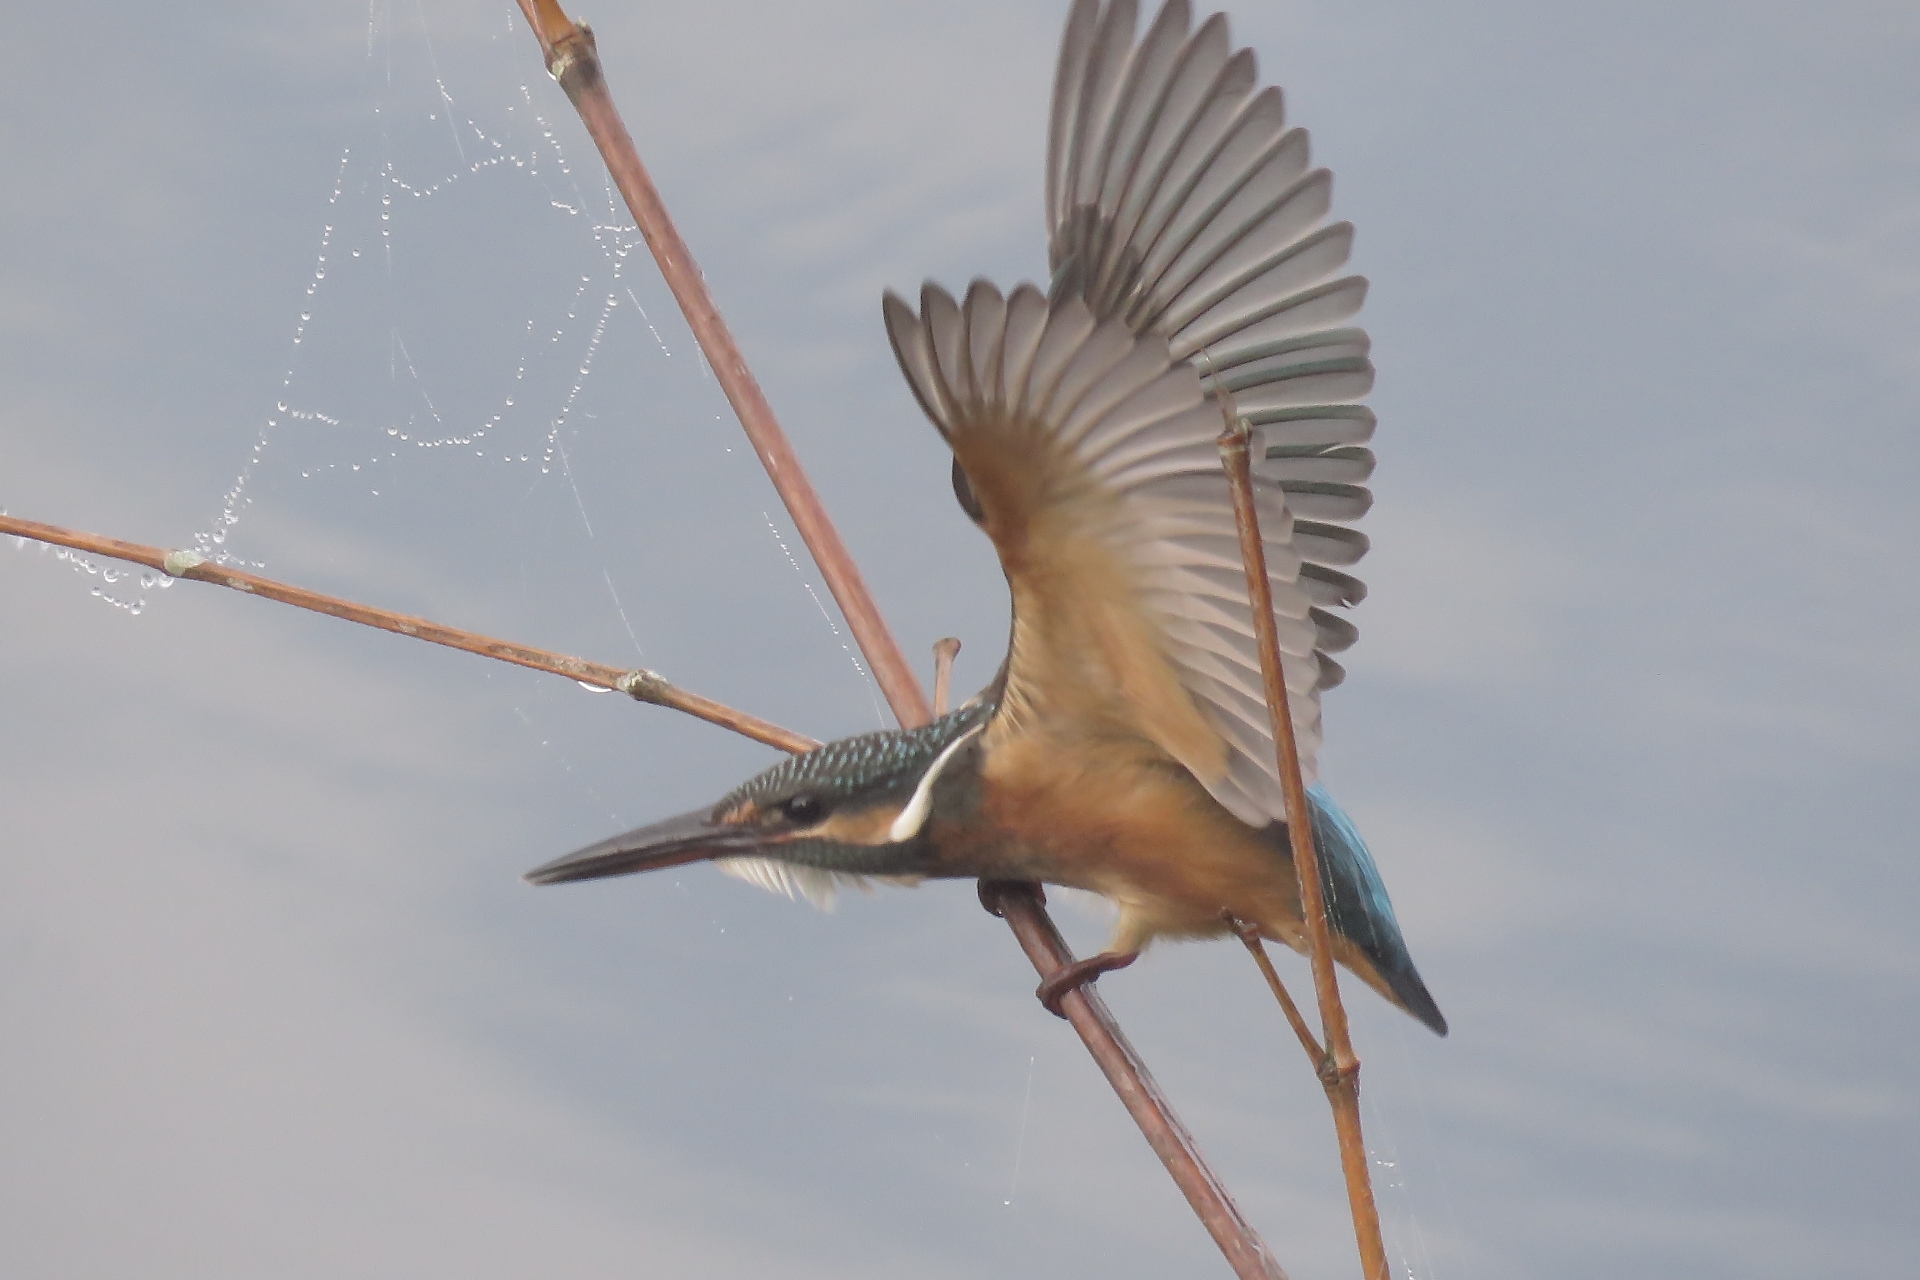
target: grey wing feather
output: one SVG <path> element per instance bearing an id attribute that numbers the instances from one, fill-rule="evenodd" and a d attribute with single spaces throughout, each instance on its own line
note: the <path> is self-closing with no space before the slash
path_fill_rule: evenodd
<path id="1" fill-rule="evenodd" d="M 1136 17 L 1133 4 L 1078 0 L 1069 19 L 1055 89 L 1049 150 L 1047 207 L 1052 299 L 1082 299 L 1095 323 L 1118 321 L 1133 332 L 1161 334 L 1175 358 L 1195 363 L 1210 397 L 1225 394 L 1257 433 L 1257 472 L 1283 492 L 1292 522 L 1288 548 L 1300 558 L 1299 589 L 1315 606 L 1319 687 L 1328 688 L 1345 674 L 1327 655 L 1351 646 L 1358 631 L 1334 612 L 1364 598 L 1365 585 L 1345 571 L 1365 553 L 1367 540 L 1351 527 L 1370 507 L 1372 412 L 1357 403 L 1373 386 L 1366 333 L 1345 325 L 1365 301 L 1366 280 L 1339 276 L 1351 253 L 1352 225 L 1324 222 L 1331 208 L 1331 174 L 1311 168 L 1309 135 L 1287 127 L 1281 91 L 1259 88 L 1252 51 L 1233 51 L 1225 15 L 1214 14 L 1194 29 L 1187 0 L 1167 3 L 1137 43 L 1128 43 Z M 1132 440 L 1126 480 L 1207 469 L 1204 449 L 1149 454 L 1145 440 Z"/>

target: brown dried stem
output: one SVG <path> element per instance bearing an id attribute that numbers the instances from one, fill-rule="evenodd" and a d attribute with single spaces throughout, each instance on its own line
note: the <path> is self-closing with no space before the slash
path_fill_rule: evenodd
<path id="1" fill-rule="evenodd" d="M 179 578 L 209 583 L 436 644 L 567 677 L 588 685 L 625 693 L 637 700 L 677 710 L 772 746 L 794 753 L 819 745 L 815 740 L 680 688 L 650 670 L 619 668 L 493 638 L 300 588 L 198 558 L 196 553 L 175 552 L 0 514 L 0 532 L 143 565 Z"/>
<path id="2" fill-rule="evenodd" d="M 1137 1055 L 1092 983 L 1069 990 L 1061 999 L 1061 1008 L 1167 1168 L 1196 1213 L 1226 1255 L 1237 1276 L 1284 1280 L 1285 1273 L 1201 1156 L 1190 1135 Z M 1075 958 L 1045 910 L 1043 892 L 1037 884 L 1011 881 L 981 881 L 980 897 L 987 909 L 1012 921 L 1019 914 L 1030 914 L 1035 926 L 1017 931 L 1023 950 L 1044 977 L 1073 963 Z"/>
<path id="3" fill-rule="evenodd" d="M 912 728 L 931 719 L 931 708 L 722 319 L 716 305 L 637 153 L 608 91 L 591 32 L 568 19 L 555 0 L 519 0 L 554 75 L 576 107 L 754 447 L 815 560 L 901 725 Z M 1080 1036 L 1242 1280 L 1271 1280 L 1284 1274 L 1207 1167 L 1190 1136 L 1152 1084 L 1150 1075 L 1108 1014 L 1071 1016 L 1081 996 L 1069 996 L 1064 1003 Z M 1003 894 L 1001 914 L 1044 979 L 1073 959 L 1044 909 L 1036 885 L 1028 893 Z"/>
<path id="4" fill-rule="evenodd" d="M 935 642 L 933 649 L 935 657 L 935 673 L 933 703 L 933 713 L 936 717 L 945 715 L 949 709 L 952 666 L 955 658 L 963 646 L 957 637 L 947 637 Z"/>
<path id="5" fill-rule="evenodd" d="M 1359 1063 L 1354 1054 L 1336 974 L 1319 860 L 1312 841 L 1309 804 L 1303 780 L 1278 642 L 1264 550 L 1252 488 L 1248 432 L 1244 424 L 1234 420 L 1223 397 L 1222 410 L 1229 413 L 1228 427 L 1218 441 L 1231 489 L 1284 798 L 1293 860 L 1301 897 L 1309 955 L 1327 1050 L 1318 1054 L 1310 1036 L 1303 1036 L 1332 1108 L 1359 1251 L 1366 1280 L 1389 1280 L 1359 1111 Z M 1255 957 L 1265 960 L 1263 948 Z"/>
<path id="6" fill-rule="evenodd" d="M 1229 918 L 1229 924 L 1248 950 L 1283 1010 L 1284 1014 L 1306 1053 L 1310 1062 L 1317 1065 L 1325 1060 L 1325 1051 L 1313 1034 L 1274 966 L 1256 926 Z"/>
<path id="7" fill-rule="evenodd" d="M 554 0 L 520 0 L 540 42 L 550 70 L 581 116 L 724 392 L 813 557 L 890 705 L 904 727 L 932 718 L 926 698 L 804 470 L 756 379 L 751 373 L 688 248 L 678 232 L 637 153 L 604 81 L 591 31 L 570 21 Z"/>

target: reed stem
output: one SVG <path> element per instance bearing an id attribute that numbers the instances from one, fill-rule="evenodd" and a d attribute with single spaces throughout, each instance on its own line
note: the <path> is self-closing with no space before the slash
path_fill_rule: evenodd
<path id="1" fill-rule="evenodd" d="M 652 670 L 615 667 L 499 639 L 301 588 L 202 559 L 195 553 L 167 550 L 0 514 L 0 532 L 146 566 L 178 578 L 208 583 L 360 624 L 525 667 L 565 676 L 583 684 L 625 693 L 634 699 L 673 709 L 789 752 L 805 751 L 819 745 L 817 741 L 676 686 Z"/>
<path id="2" fill-rule="evenodd" d="M 1230 484 L 1285 804 L 1292 856 L 1298 882 L 1316 996 L 1323 1029 L 1324 1051 L 1306 1033 L 1302 1036 L 1333 1113 L 1352 1218 L 1365 1280 L 1390 1280 L 1359 1112 L 1359 1063 L 1352 1048 L 1347 1017 L 1338 987 L 1319 859 L 1313 843 L 1311 817 L 1300 764 L 1274 618 L 1271 590 L 1252 486 L 1248 429 L 1233 417 L 1224 395 L 1221 404 L 1229 424 L 1218 443 Z M 1261 965 L 1278 991 L 1278 978 L 1268 962 Z M 1296 1032 L 1305 1029 L 1293 1010 Z M 1256 959 L 1266 961 L 1264 949 L 1255 949 Z"/>

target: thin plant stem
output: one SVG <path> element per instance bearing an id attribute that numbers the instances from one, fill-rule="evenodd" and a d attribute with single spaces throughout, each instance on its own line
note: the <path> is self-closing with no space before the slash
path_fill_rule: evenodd
<path id="1" fill-rule="evenodd" d="M 1310 810 L 1303 780 L 1277 636 L 1264 549 L 1252 487 L 1248 430 L 1233 417 L 1225 394 L 1220 399 L 1229 424 L 1218 442 L 1230 483 L 1284 799 L 1293 860 L 1301 898 L 1309 955 L 1326 1048 L 1313 1062 L 1332 1109 L 1359 1252 L 1366 1280 L 1388 1280 L 1388 1270 L 1359 1113 L 1359 1064 L 1352 1047 L 1347 1018 L 1338 987 L 1319 860 L 1312 841 Z"/>
<path id="2" fill-rule="evenodd" d="M 568 19 L 556 0 L 519 0 L 553 75 L 576 107 L 715 373 L 837 602 L 902 727 L 915 727 L 931 719 L 931 707 L 725 325 L 715 303 L 639 157 L 608 91 L 591 32 Z M 1207 1165 L 1110 1015 L 1095 1016 L 1084 992 L 1075 992 L 1062 1001 L 1071 1022 L 1241 1280 L 1274 1280 L 1284 1274 Z M 1028 892 L 1004 894 L 999 910 L 1043 979 L 1074 960 L 1044 908 L 1037 885 Z"/>
<path id="3" fill-rule="evenodd" d="M 619 668 L 494 638 L 300 588 L 199 558 L 198 554 L 162 549 L 0 514 L 0 533 L 144 565 L 177 578 L 209 583 L 349 621 L 509 663 L 564 676 L 590 686 L 626 693 L 634 699 L 680 711 L 758 741 L 793 753 L 817 747 L 818 741 L 680 688 L 651 670 Z"/>
<path id="4" fill-rule="evenodd" d="M 1249 952 L 1283 1010 L 1290 1026 L 1296 1034 L 1311 1063 L 1318 1065 L 1325 1060 L 1325 1051 L 1313 1034 L 1274 966 L 1256 926 L 1229 918 L 1229 923 Z"/>
<path id="5" fill-rule="evenodd" d="M 1226 1257 L 1236 1276 L 1251 1280 L 1285 1280 L 1285 1274 L 1263 1240 L 1245 1220 L 1231 1196 L 1199 1152 L 1192 1137 L 1132 1047 L 1092 983 L 1069 990 L 1060 1000 L 1061 1010 L 1088 1047 L 1090 1053 L 1199 1217 Z M 1075 957 L 1044 908 L 1042 887 L 1025 881 L 980 881 L 980 898 L 988 910 L 1013 921 L 1017 912 L 1026 912 L 1032 924 L 1015 932 L 1035 969 L 1045 976 L 1074 963 Z"/>
<path id="6" fill-rule="evenodd" d="M 947 637 L 935 642 L 933 649 L 935 660 L 935 672 L 933 702 L 933 712 L 936 717 L 945 715 L 949 709 L 952 665 L 963 644 L 957 637 Z"/>
<path id="7" fill-rule="evenodd" d="M 555 0 L 521 0 L 521 6 L 540 41 L 548 68 L 579 112 L 723 391 L 821 572 L 886 698 L 904 727 L 929 721 L 931 710 L 903 652 L 889 631 L 853 559 L 834 526 L 722 316 L 689 249 L 676 228 L 613 103 L 601 71 L 591 30 L 568 19 Z"/>

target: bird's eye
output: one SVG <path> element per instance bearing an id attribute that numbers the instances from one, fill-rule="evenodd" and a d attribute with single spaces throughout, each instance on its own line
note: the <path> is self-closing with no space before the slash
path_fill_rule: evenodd
<path id="1" fill-rule="evenodd" d="M 826 807 L 821 799 L 811 794 L 801 794 L 782 802 L 779 806 L 781 813 L 790 821 L 797 823 L 810 823 L 816 821 L 824 815 Z"/>

